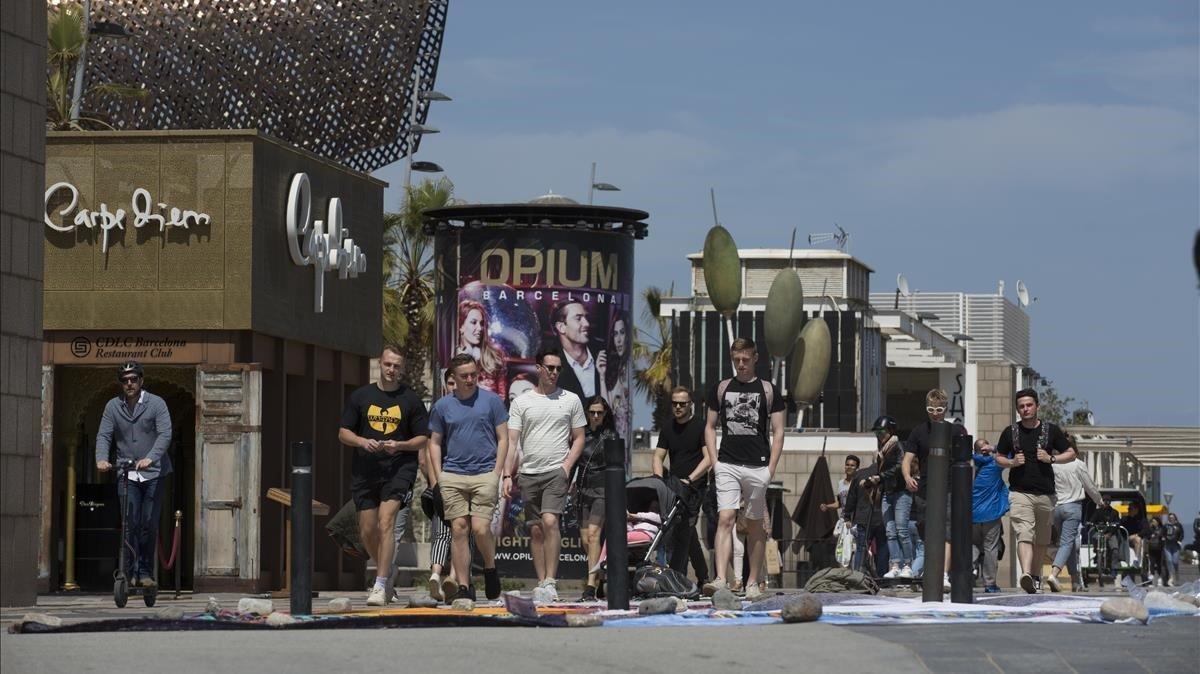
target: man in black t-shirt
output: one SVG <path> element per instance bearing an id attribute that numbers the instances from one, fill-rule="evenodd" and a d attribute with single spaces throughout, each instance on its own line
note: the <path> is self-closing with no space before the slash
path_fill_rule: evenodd
<path id="1" fill-rule="evenodd" d="M 933 424 L 944 422 L 947 409 L 948 396 L 944 389 L 931 389 L 926 396 L 927 421 L 918 424 L 909 434 L 906 442 L 902 466 L 902 472 L 906 489 L 926 499 L 927 509 L 930 505 L 926 497 L 926 486 L 928 471 L 929 442 Z M 948 482 L 946 493 L 945 505 L 943 590 L 948 592 L 950 588 L 949 573 L 952 558 L 950 549 L 951 533 L 951 490 Z M 964 436 L 968 434 L 962 425 L 953 424 L 952 434 Z M 915 461 L 919 469 L 919 476 L 914 474 L 913 467 Z"/>
<path id="2" fill-rule="evenodd" d="M 665 477 L 664 458 L 669 462 L 670 476 L 688 487 L 689 493 L 684 499 L 686 526 L 677 526 L 671 548 L 669 567 L 681 573 L 686 573 L 689 556 L 700 585 L 707 581 L 708 569 L 695 527 L 708 481 L 707 475 L 712 463 L 704 442 L 704 420 L 694 413 L 693 403 L 690 391 L 684 387 L 675 387 L 671 393 L 672 419 L 663 423 L 652 461 L 652 471 L 656 476 Z"/>
<path id="3" fill-rule="evenodd" d="M 716 568 L 713 581 L 704 585 L 704 592 L 709 595 L 728 587 L 726 576 L 731 559 L 734 528 L 742 501 L 746 502 L 745 514 L 749 560 L 749 573 L 746 585 L 746 598 L 752 601 L 762 595 L 758 577 L 765 555 L 766 532 L 761 522 L 766 513 L 766 493 L 782 451 L 784 402 L 771 383 L 760 380 L 754 373 L 758 355 L 753 341 L 739 337 L 732 344 L 729 352 L 736 377 L 717 383 L 708 393 L 705 438 L 708 455 L 717 457 L 714 473 L 717 494 L 718 524 L 716 535 Z M 719 425 L 723 429 L 719 452 L 717 447 L 716 430 Z"/>
<path id="4" fill-rule="evenodd" d="M 996 461 L 1003 468 L 1009 469 L 1010 505 L 1010 518 L 1017 543 L 1018 560 L 1023 571 L 1018 584 L 1028 593 L 1038 593 L 1041 587 L 1040 570 L 1044 560 L 1045 550 L 1051 540 L 1051 515 L 1055 505 L 1055 483 L 1052 464 L 1074 460 L 1076 453 L 1068 444 L 1067 438 L 1060 428 L 1038 418 L 1038 393 L 1032 389 L 1023 389 L 1015 394 L 1014 399 L 1020 422 L 1005 429 L 996 445 Z"/>
<path id="5" fill-rule="evenodd" d="M 386 345 L 380 356 L 380 382 L 360 387 L 351 394 L 343 411 L 339 440 L 344 445 L 354 448 L 351 489 L 359 519 L 359 529 L 364 545 L 377 563 L 375 582 L 367 598 L 368 606 L 385 606 L 392 598 L 387 575 L 392 563 L 395 548 L 394 529 L 397 512 L 407 504 L 417 475 L 419 454 L 428 440 L 428 415 L 420 397 L 399 381 L 404 361 L 398 346 Z"/>

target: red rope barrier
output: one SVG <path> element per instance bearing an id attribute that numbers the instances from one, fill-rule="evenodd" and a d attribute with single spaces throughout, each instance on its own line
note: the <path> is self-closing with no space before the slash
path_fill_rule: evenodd
<path id="1" fill-rule="evenodd" d="M 171 570 L 174 566 L 177 560 L 181 545 L 181 526 L 177 525 L 174 530 L 171 555 L 168 561 L 164 562 L 162 560 L 165 556 L 162 551 L 160 545 L 161 541 L 156 541 L 156 549 L 160 563 L 164 569 Z"/>

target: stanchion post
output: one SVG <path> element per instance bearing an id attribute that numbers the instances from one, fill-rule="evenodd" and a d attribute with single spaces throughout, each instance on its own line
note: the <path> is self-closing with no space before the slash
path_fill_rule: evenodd
<path id="1" fill-rule="evenodd" d="M 924 579 L 922 583 L 922 597 L 924 602 L 941 602 L 943 589 L 940 577 L 945 565 L 945 541 L 946 505 L 950 451 L 951 425 L 945 421 L 932 424 L 929 440 L 929 454 L 926 460 L 926 490 Z"/>
<path id="2" fill-rule="evenodd" d="M 972 463 L 973 437 L 968 435 L 955 435 L 952 442 L 950 474 L 952 507 L 951 518 L 951 569 L 950 573 L 951 587 L 951 600 L 956 603 L 973 603 L 973 561 L 971 553 L 973 468 Z"/>
<path id="3" fill-rule="evenodd" d="M 292 461 L 291 490 L 292 559 L 290 585 L 290 607 L 292 616 L 312 614 L 311 592 L 313 563 L 312 556 L 313 547 L 312 510 L 313 487 L 312 482 L 312 444 L 308 442 L 294 442 L 291 446 Z"/>
<path id="4" fill-rule="evenodd" d="M 605 440 L 604 447 L 606 461 L 605 476 L 605 527 L 607 551 L 607 596 L 608 608 L 625 610 L 629 609 L 628 564 L 628 552 L 626 531 L 625 454 L 625 443 L 618 439 Z"/>
<path id="5" fill-rule="evenodd" d="M 76 523 L 76 516 L 78 505 L 76 479 L 75 454 L 74 447 L 67 453 L 70 458 L 67 465 L 65 524 L 65 579 L 61 589 L 65 591 L 78 591 L 80 588 L 76 581 L 76 549 L 75 545 Z"/>
<path id="6" fill-rule="evenodd" d="M 174 558 L 173 562 L 174 582 L 174 598 L 178 599 L 180 595 L 181 583 L 181 566 L 180 559 L 182 555 L 180 551 L 176 551 L 172 550 Z M 181 524 L 183 515 L 181 510 L 176 510 L 174 514 L 175 520 L 175 529 L 176 537 L 180 540 L 182 546 L 182 539 L 180 536 Z"/>

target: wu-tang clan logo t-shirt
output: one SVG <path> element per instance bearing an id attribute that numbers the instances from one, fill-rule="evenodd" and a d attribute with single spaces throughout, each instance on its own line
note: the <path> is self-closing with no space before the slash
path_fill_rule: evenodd
<path id="1" fill-rule="evenodd" d="M 367 413 L 367 421 L 370 428 L 384 435 L 388 435 L 398 430 L 402 415 L 400 405 L 394 405 L 385 409 L 373 404 L 368 406 Z"/>

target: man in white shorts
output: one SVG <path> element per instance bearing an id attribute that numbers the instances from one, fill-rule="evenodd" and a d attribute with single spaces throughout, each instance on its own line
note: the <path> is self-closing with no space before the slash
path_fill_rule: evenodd
<path id="1" fill-rule="evenodd" d="M 747 539 L 750 569 L 746 585 L 746 598 L 752 601 L 761 595 L 759 574 L 765 555 L 766 532 L 761 523 L 766 513 L 766 493 L 781 455 L 784 431 L 784 402 L 770 382 L 759 379 L 755 370 L 758 358 L 755 343 L 741 337 L 732 343 L 729 351 L 736 377 L 721 381 L 710 389 L 707 399 L 708 407 L 704 441 L 709 455 L 717 457 L 714 474 L 719 515 L 716 536 L 716 568 L 713 581 L 704 584 L 703 593 L 709 595 L 729 586 L 726 577 L 731 562 L 734 530 L 740 503 L 746 501 Z M 716 431 L 719 425 L 722 429 L 721 444 L 717 450 Z"/>

